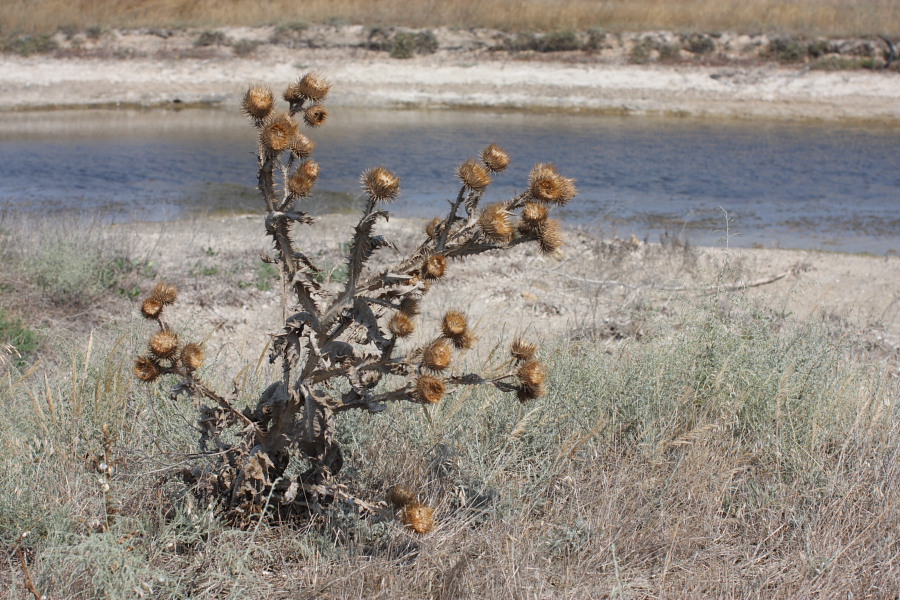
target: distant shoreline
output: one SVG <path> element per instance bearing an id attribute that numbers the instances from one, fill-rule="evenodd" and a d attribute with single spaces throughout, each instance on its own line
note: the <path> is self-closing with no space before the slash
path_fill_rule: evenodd
<path id="1" fill-rule="evenodd" d="M 164 39 L 145 32 L 124 31 L 94 47 L 83 46 L 30 56 L 0 55 L 0 111 L 102 107 L 174 107 L 235 105 L 249 83 L 263 81 L 280 87 L 309 69 L 322 72 L 335 83 L 329 104 L 375 108 L 504 109 L 712 118 L 860 121 L 900 123 L 900 72 L 875 69 L 830 70 L 815 68 L 808 57 L 796 65 L 760 60 L 759 40 L 743 36 L 716 39 L 723 51 L 709 59 L 684 53 L 678 62 L 663 62 L 657 49 L 646 64 L 632 63 L 636 40 L 650 38 L 621 38 L 596 52 L 517 52 L 489 50 L 471 40 L 437 38 L 437 50 L 403 59 L 391 58 L 387 52 L 360 47 L 354 40 L 336 40 L 331 46 L 294 48 L 266 43 L 244 56 L 235 55 L 235 39 L 267 39 L 271 28 L 220 30 L 230 45 L 196 47 L 193 33 L 181 32 Z M 347 27 L 332 36 L 348 36 L 356 30 Z"/>

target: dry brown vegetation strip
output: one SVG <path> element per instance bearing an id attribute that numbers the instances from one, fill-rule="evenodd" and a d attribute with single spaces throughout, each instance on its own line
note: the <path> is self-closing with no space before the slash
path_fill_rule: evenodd
<path id="1" fill-rule="evenodd" d="M 238 0 L 226 2 L 207 0 L 74 0 L 47 0 L 37 3 L 26 0 L 7 0 L 0 7 L 0 20 L 5 30 L 24 33 L 51 32 L 60 26 L 159 27 L 280 24 L 292 22 L 340 22 L 417 27 L 491 27 L 509 30 L 546 30 L 597 27 L 613 31 L 657 29 L 696 31 L 734 30 L 751 33 L 759 31 L 827 35 L 897 34 L 900 30 L 900 0 L 728 0 L 714 1 L 672 0 L 614 1 L 574 0 L 566 2 L 548 2 L 544 0 L 498 0 L 488 3 L 477 0 L 448 0 L 440 2 L 427 2 L 340 0 L 274 1 Z"/>

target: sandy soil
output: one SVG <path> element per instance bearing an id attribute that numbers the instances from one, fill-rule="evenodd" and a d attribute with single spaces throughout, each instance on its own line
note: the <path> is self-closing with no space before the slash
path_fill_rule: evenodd
<path id="1" fill-rule="evenodd" d="M 601 111 L 628 114 L 661 114 L 751 118 L 900 120 L 900 75 L 895 71 L 864 70 L 834 71 L 812 70 L 808 62 L 787 66 L 761 60 L 761 49 L 768 45 L 767 37 L 727 35 L 715 39 L 716 53 L 693 56 L 687 51 L 677 63 L 628 64 L 631 50 L 648 35 L 662 43 L 674 36 L 664 32 L 611 38 L 596 51 L 542 53 L 494 51 L 501 33 L 437 31 L 438 52 L 405 60 L 391 59 L 386 51 L 371 50 L 371 34 L 357 27 L 320 28 L 302 32 L 296 47 L 266 43 L 275 34 L 271 28 L 221 30 L 223 40 L 262 44 L 242 58 L 227 43 L 197 48 L 195 32 L 114 32 L 98 40 L 83 38 L 59 39 L 64 48 L 55 54 L 27 57 L 0 55 L 0 110 L 93 105 L 157 105 L 173 103 L 235 103 L 249 82 L 262 80 L 280 86 L 311 68 L 326 73 L 335 83 L 329 103 L 386 107 L 499 107 Z M 861 52 L 878 53 L 869 41 L 831 45 L 852 57 Z"/>

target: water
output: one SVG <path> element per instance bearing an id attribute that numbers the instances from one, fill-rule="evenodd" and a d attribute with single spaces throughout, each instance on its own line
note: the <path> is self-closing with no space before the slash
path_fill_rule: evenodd
<path id="1" fill-rule="evenodd" d="M 428 111 L 390 111 L 343 108 L 334 110 L 328 125 L 310 135 L 318 143 L 314 155 L 323 167 L 314 211 L 354 209 L 360 171 L 383 163 L 401 177 L 403 192 L 392 209 L 399 216 L 434 216 L 459 189 L 453 173 L 456 165 L 492 141 L 503 145 L 513 157 L 512 166 L 489 187 L 488 200 L 501 200 L 523 189 L 532 164 L 552 160 L 561 173 L 577 178 L 580 194 L 570 206 L 556 212 L 564 221 L 612 234 L 656 240 L 663 231 L 680 235 L 697 244 L 722 244 L 727 231 L 729 244 L 739 246 L 759 245 L 884 254 L 900 250 L 900 127 L 685 120 L 530 112 Z M 255 138 L 251 127 L 235 110 L 97 111 L 0 114 L 0 203 L 18 211 L 57 211 L 92 216 L 99 212 L 114 220 L 165 220 L 183 217 L 193 212 L 260 210 L 260 201 L 255 190 Z"/>

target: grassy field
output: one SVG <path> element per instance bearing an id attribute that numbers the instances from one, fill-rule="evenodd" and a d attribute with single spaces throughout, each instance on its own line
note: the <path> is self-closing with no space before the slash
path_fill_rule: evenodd
<path id="1" fill-rule="evenodd" d="M 404 482 L 437 509 L 439 527 L 423 537 L 409 532 L 389 513 L 363 520 L 341 505 L 308 522 L 259 522 L 244 530 L 228 526 L 208 506 L 197 505 L 177 473 L 196 458 L 195 410 L 189 401 L 169 399 L 170 381 L 139 385 L 130 370 L 148 332 L 146 323 L 96 324 L 94 331 L 43 331 L 39 349 L 22 363 L 2 354 L 0 389 L 0 598 L 26 598 L 28 586 L 50 598 L 636 598 L 781 598 L 888 597 L 900 587 L 900 474 L 897 364 L 866 346 L 852 328 L 836 320 L 797 321 L 747 301 L 738 292 L 672 299 L 640 335 L 611 342 L 558 340 L 541 349 L 551 376 L 548 396 L 524 405 L 486 389 L 447 397 L 426 419 L 421 410 L 394 406 L 385 415 L 346 415 L 338 433 L 348 457 L 340 479 L 363 497 L 379 499 L 390 485 Z M 84 312 L 104 303 L 128 314 L 128 287 L 105 276 L 112 264 L 143 264 L 126 239 L 88 230 L 49 233 L 15 228 L 4 232 L 3 295 L 15 279 L 23 295 L 32 287 L 52 306 L 82 300 L 87 305 L 70 321 L 89 320 Z M 33 245 L 15 254 L 29 239 L 52 239 L 69 250 L 66 279 L 49 267 L 57 262 Z M 254 356 L 243 377 L 248 404 L 272 375 Z M 224 368 L 213 360 L 204 374 L 224 390 L 232 384 Z M 131 272 L 137 286 L 150 287 L 156 274 Z M 106 480 L 97 474 L 97 462 L 114 463 L 114 474 Z"/>
<path id="2" fill-rule="evenodd" d="M 900 33 L 900 0 L 614 0 L 602 2 L 591 0 L 498 0 L 488 3 L 472 0 L 422 0 L 415 2 L 395 0 L 309 0 L 305 2 L 241 0 L 217 1 L 203 0 L 7 0 L 0 7 L 0 27 L 6 33 L 49 33 L 60 27 L 162 27 L 282 24 L 287 22 L 348 23 L 418 27 L 488 27 L 506 30 L 535 31 L 600 28 L 610 31 L 645 30 L 772 32 L 797 34 L 850 36 Z"/>

